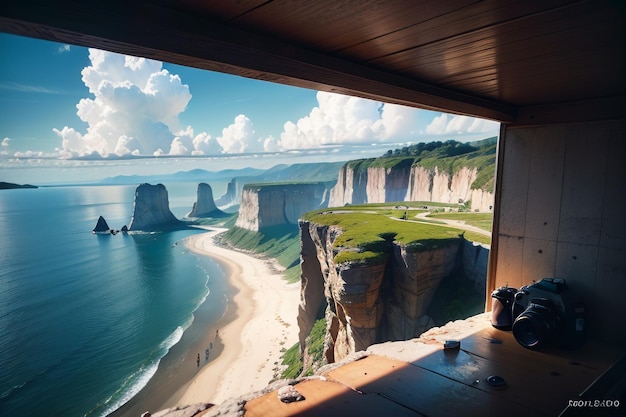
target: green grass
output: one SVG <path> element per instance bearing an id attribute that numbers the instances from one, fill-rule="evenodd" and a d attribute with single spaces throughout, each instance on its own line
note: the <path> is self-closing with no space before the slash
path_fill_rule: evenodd
<path id="1" fill-rule="evenodd" d="M 491 231 L 493 216 L 491 213 L 475 213 L 467 212 L 461 213 L 449 212 L 444 213 L 435 213 L 428 215 L 429 218 L 436 219 L 445 219 L 452 220 L 463 221 L 467 224 L 472 226 L 477 227 L 486 231 Z"/>
<path id="2" fill-rule="evenodd" d="M 316 321 L 307 339 L 308 353 L 311 359 L 312 366 L 303 372 L 303 359 L 300 354 L 300 348 L 299 343 L 295 344 L 286 351 L 283 357 L 282 364 L 287 366 L 286 370 L 282 373 L 281 378 L 288 379 L 293 379 L 301 376 L 309 376 L 313 374 L 317 368 L 324 364 L 324 343 L 326 332 L 326 320 L 322 318 Z"/>
<path id="3" fill-rule="evenodd" d="M 336 263 L 351 262 L 360 262 L 370 264 L 377 264 L 386 262 L 389 251 L 389 246 L 392 241 L 406 246 L 409 251 L 421 251 L 444 247 L 456 244 L 462 231 L 456 228 L 412 221 L 406 221 L 396 220 L 405 212 L 401 210 L 389 212 L 386 208 L 377 210 L 375 205 L 363 205 L 356 207 L 319 210 L 307 213 L 303 217 L 306 221 L 328 226 L 334 226 L 342 231 L 333 243 L 333 247 L 339 250 L 334 259 Z M 482 242 L 486 238 L 476 233 L 465 231 L 465 239 Z"/>
<path id="4" fill-rule="evenodd" d="M 237 215 L 236 213 L 231 214 L 227 213 L 217 215 L 216 217 L 197 218 L 190 222 L 190 224 L 197 225 L 213 226 L 228 227 L 235 222 Z"/>
<path id="5" fill-rule="evenodd" d="M 276 259 L 286 270 L 283 275 L 289 283 L 299 281 L 300 277 L 300 269 L 299 265 L 300 255 L 300 243 L 299 230 L 297 225 L 285 225 L 265 229 L 260 232 L 256 232 L 233 226 L 222 236 L 223 240 L 238 248 L 267 256 Z"/>
<path id="6" fill-rule="evenodd" d="M 288 367 L 282 372 L 281 379 L 293 379 L 297 378 L 301 374 L 303 366 L 303 362 L 300 353 L 300 347 L 298 342 L 292 346 L 284 353 L 283 358 L 282 364 Z"/>

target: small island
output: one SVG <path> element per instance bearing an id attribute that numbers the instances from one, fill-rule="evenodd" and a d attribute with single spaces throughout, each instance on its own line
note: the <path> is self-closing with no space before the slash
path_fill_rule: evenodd
<path id="1" fill-rule="evenodd" d="M 33 185 L 27 184 L 22 184 L 24 185 L 19 184 L 4 182 L 0 182 L 0 189 L 21 189 L 25 188 L 28 189 L 37 188 L 39 187 Z"/>

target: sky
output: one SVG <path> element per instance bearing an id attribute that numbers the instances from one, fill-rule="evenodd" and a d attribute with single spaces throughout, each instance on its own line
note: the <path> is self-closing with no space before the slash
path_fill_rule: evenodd
<path id="1" fill-rule="evenodd" d="M 434 112 L 341 95 L 288 86 L 81 47 L 0 33 L 0 181 L 38 183 L 93 180 L 116 174 L 142 174 L 172 172 L 200 168 L 213 171 L 248 166 L 268 168 L 278 163 L 336 161 L 379 156 L 387 151 L 413 143 L 452 139 L 466 141 L 497 135 L 500 126 L 495 122 Z"/>

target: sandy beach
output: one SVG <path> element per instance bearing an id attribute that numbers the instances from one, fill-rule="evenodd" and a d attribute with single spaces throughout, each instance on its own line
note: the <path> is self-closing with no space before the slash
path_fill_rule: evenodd
<path id="1" fill-rule="evenodd" d="M 213 348 L 209 353 L 210 360 L 205 362 L 204 352 L 201 353 L 201 368 L 191 382 L 180 388 L 168 403 L 172 406 L 206 402 L 218 404 L 228 399 L 264 388 L 273 378 L 276 372 L 275 367 L 280 364 L 281 348 L 287 349 L 298 341 L 296 319 L 299 300 L 299 283 L 288 284 L 269 262 L 255 258 L 246 254 L 214 245 L 214 237 L 224 230 L 218 229 L 189 237 L 184 244 L 193 252 L 211 257 L 225 267 L 229 282 L 237 290 L 216 330 L 208 329 L 207 340 L 213 340 Z"/>

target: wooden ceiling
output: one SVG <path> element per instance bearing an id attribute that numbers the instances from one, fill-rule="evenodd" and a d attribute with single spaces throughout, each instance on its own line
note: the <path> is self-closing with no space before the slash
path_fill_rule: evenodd
<path id="1" fill-rule="evenodd" d="M 419 107 L 475 116 L 521 125 L 624 117 L 626 91 L 625 26 L 626 6 L 624 0 L 391 0 L 256 0 L 224 1 L 190 0 L 150 0 L 96 2 L 89 4 L 83 0 L 3 0 L 0 6 L 0 31 L 126 53 L 200 68 L 315 89 L 338 92 Z"/>

